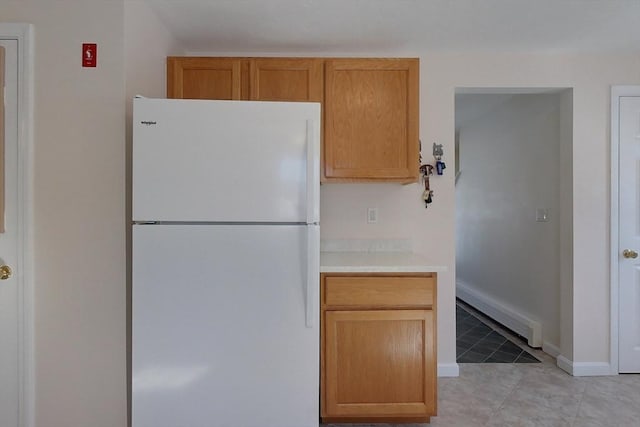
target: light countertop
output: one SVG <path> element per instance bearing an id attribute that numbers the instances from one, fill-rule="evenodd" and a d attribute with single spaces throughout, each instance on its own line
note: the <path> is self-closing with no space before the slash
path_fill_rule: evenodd
<path id="1" fill-rule="evenodd" d="M 328 272 L 355 273 L 361 272 L 384 273 L 397 273 L 426 272 L 441 272 L 447 270 L 446 266 L 435 264 L 414 253 L 406 252 L 321 252 L 320 259 L 320 272 Z"/>

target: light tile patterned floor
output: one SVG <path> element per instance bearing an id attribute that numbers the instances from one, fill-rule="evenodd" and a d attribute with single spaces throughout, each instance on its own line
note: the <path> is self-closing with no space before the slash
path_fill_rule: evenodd
<path id="1" fill-rule="evenodd" d="M 438 417 L 433 417 L 430 424 L 406 424 L 398 426 L 413 427 L 433 426 L 442 427 L 640 427 L 640 375 L 625 375 L 605 377 L 572 377 L 555 366 L 555 360 L 541 352 L 535 352 L 536 356 L 544 361 L 538 364 L 460 364 L 460 376 L 456 378 L 439 378 Z M 351 424 L 347 426 L 389 426 L 384 424 Z"/>

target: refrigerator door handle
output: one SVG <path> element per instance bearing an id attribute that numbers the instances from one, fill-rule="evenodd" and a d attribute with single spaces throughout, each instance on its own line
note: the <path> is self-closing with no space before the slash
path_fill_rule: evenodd
<path id="1" fill-rule="evenodd" d="M 307 226 L 307 276 L 305 293 L 306 303 L 305 311 L 307 328 L 313 328 L 317 316 L 315 307 L 319 306 L 317 296 L 319 291 L 320 261 L 319 251 L 320 245 L 319 226 Z"/>
<path id="2" fill-rule="evenodd" d="M 319 134 L 316 128 L 317 123 L 313 120 L 307 120 L 307 175 L 306 180 L 307 210 L 307 224 L 315 224 L 319 223 L 319 200 L 320 178 L 320 153 Z"/>

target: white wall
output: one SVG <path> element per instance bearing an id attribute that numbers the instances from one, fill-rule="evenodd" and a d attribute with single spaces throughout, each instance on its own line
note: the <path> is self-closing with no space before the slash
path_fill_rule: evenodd
<path id="1" fill-rule="evenodd" d="M 126 425 L 125 279 L 124 154 L 124 98 L 123 1 L 35 0 L 31 1 L 3 0 L 0 4 L 0 16 L 3 21 L 33 23 L 35 32 L 35 124 L 34 128 L 35 196 L 35 338 L 36 426 L 41 427 L 68 427 L 73 426 L 114 427 Z M 84 41 L 98 43 L 98 68 L 81 68 L 81 45 Z"/>
<path id="2" fill-rule="evenodd" d="M 559 185 L 560 199 L 559 206 L 560 234 L 559 238 L 560 262 L 560 348 L 564 356 L 573 361 L 573 329 L 574 325 L 573 316 L 573 270 L 574 266 L 573 259 L 573 90 L 566 90 L 561 93 L 560 100 L 560 164 Z"/>
<path id="3" fill-rule="evenodd" d="M 456 186 L 456 281 L 500 306 L 504 306 L 542 325 L 542 339 L 556 347 L 560 347 L 560 265 L 559 242 L 560 220 L 559 208 L 561 124 L 560 119 L 560 94 L 520 94 L 514 95 L 472 94 L 456 95 L 456 129 L 459 133 L 460 176 Z M 546 209 L 549 213 L 547 222 L 536 222 L 536 210 L 540 208 Z M 470 109 L 475 113 L 466 121 L 460 111 Z"/>
<path id="4" fill-rule="evenodd" d="M 145 0 L 126 0 L 125 5 L 125 14 L 124 31 L 126 84 L 127 106 L 130 112 L 131 100 L 135 95 L 142 95 L 146 97 L 166 97 L 166 57 L 172 55 L 182 55 L 182 50 L 179 43 L 168 30 L 164 24 Z"/>

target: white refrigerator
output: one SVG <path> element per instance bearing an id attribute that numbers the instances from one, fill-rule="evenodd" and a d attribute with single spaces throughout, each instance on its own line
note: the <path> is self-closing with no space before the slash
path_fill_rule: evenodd
<path id="1" fill-rule="evenodd" d="M 318 427 L 319 421 L 319 166 L 320 105 L 316 103 L 180 100 L 135 98 L 133 118 L 132 353 L 132 427 Z"/>

